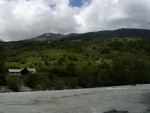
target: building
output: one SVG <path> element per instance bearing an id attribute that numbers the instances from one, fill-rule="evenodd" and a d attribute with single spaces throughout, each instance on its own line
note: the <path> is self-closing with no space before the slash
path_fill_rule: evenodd
<path id="1" fill-rule="evenodd" d="M 8 73 L 11 75 L 26 75 L 30 73 L 36 73 L 36 69 L 34 68 L 23 68 L 21 69 L 8 69 Z"/>

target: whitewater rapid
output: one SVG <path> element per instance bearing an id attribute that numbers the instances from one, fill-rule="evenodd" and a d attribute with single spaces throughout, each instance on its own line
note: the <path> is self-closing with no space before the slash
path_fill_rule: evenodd
<path id="1" fill-rule="evenodd" d="M 51 91 L 44 91 L 30 92 L 8 93 L 1 93 L 0 96 L 0 113 L 102 113 L 106 111 L 108 111 L 112 109 L 123 110 L 129 111 L 129 113 L 150 113 L 150 84 L 146 84 L 148 85 L 125 86 L 109 87 L 100 88 L 80 89 L 69 90 Z"/>

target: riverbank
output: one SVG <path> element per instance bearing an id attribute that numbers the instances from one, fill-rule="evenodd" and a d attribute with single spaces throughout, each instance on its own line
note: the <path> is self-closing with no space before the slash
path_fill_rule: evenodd
<path id="1" fill-rule="evenodd" d="M 1 86 L 0 89 L 0 93 L 6 93 L 7 91 L 7 93 L 11 92 L 15 92 L 14 91 L 10 89 L 6 86 Z M 16 92 L 25 92 L 34 91 L 34 90 L 27 87 L 21 87 L 19 91 Z"/>
<path id="2" fill-rule="evenodd" d="M 143 85 L 147 85 L 145 84 L 137 84 L 135 85 L 125 85 L 115 86 L 111 86 L 97 87 L 93 87 L 85 88 L 81 87 L 71 88 L 67 88 L 67 87 L 63 89 L 58 89 L 54 88 L 43 90 L 45 89 L 32 89 L 28 87 L 20 87 L 18 91 L 14 91 L 10 89 L 6 86 L 1 86 L 0 89 L 0 93 L 4 93 L 15 92 L 26 92 L 41 91 L 57 91 L 61 90 L 59 91 L 64 90 L 62 91 L 69 90 L 83 89 L 87 89 L 100 88 L 109 88 L 124 87 L 126 86 L 131 87 L 137 87 Z"/>

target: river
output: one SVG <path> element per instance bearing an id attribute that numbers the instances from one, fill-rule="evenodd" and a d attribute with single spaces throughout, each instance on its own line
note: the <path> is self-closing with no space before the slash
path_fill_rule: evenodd
<path id="1" fill-rule="evenodd" d="M 44 91 L 30 92 L 8 93 L 1 93 L 0 96 L 0 113 L 102 113 L 106 111 L 108 111 L 112 109 L 122 110 L 126 110 L 130 113 L 150 113 L 150 84 L 146 84 L 148 85 L 127 86 L 107 87 L 102 88 L 80 89 L 69 90 L 51 91 Z"/>

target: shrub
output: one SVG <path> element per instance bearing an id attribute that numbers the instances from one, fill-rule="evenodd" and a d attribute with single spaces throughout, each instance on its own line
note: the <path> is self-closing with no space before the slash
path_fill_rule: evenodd
<path id="1" fill-rule="evenodd" d="M 17 92 L 18 91 L 19 91 L 22 83 L 20 78 L 17 76 L 8 76 L 6 80 L 8 88 L 10 88 L 12 90 Z"/>
<path id="2" fill-rule="evenodd" d="M 52 82 L 48 77 L 47 75 L 43 74 L 39 75 L 38 76 L 38 81 L 37 85 L 38 83 L 38 88 L 43 90 L 50 89 L 52 86 Z"/>
<path id="3" fill-rule="evenodd" d="M 38 80 L 38 75 L 36 74 L 29 74 L 31 75 L 27 75 L 24 77 L 24 81 L 27 86 L 33 89 L 36 88 L 37 88 Z"/>
<path id="4" fill-rule="evenodd" d="M 65 88 L 65 81 L 60 77 L 55 77 L 54 79 L 53 77 L 54 85 L 55 89 L 57 89 L 61 90 Z"/>

